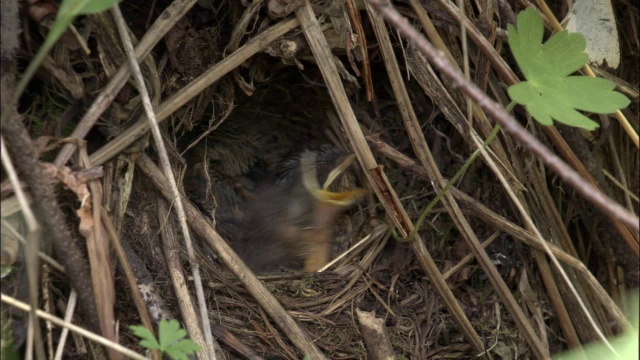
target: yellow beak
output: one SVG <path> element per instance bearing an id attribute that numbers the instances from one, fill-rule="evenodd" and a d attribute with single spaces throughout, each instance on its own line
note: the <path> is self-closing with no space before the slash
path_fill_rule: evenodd
<path id="1" fill-rule="evenodd" d="M 355 155 L 350 155 L 343 160 L 340 164 L 329 173 L 324 184 L 321 188 L 317 179 L 317 169 L 315 163 L 315 154 L 310 152 L 302 155 L 301 160 L 301 167 L 304 186 L 317 200 L 323 203 L 333 205 L 339 207 L 346 207 L 353 204 L 362 196 L 366 194 L 367 190 L 358 188 L 342 192 L 333 192 L 328 190 L 332 183 L 341 176 L 356 159 Z"/>

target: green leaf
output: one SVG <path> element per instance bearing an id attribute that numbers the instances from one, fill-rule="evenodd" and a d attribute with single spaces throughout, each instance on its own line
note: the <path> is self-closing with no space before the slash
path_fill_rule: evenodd
<path id="1" fill-rule="evenodd" d="M 186 331 L 180 328 L 180 323 L 176 320 L 172 320 L 168 321 L 164 319 L 160 321 L 159 328 L 159 341 L 163 349 L 164 350 L 172 344 L 186 336 Z"/>
<path id="2" fill-rule="evenodd" d="M 630 101 L 623 95 L 614 91 L 615 84 L 605 79 L 580 76 L 569 76 L 585 65 L 589 59 L 585 52 L 586 42 L 582 34 L 569 32 L 565 30 L 553 35 L 546 43 L 542 44 L 544 32 L 543 21 L 533 8 L 528 8 L 517 16 L 517 27 L 508 24 L 509 44 L 514 57 L 527 81 L 511 86 L 508 90 L 509 95 L 513 101 L 525 106 L 529 112 L 536 120 L 545 125 L 552 125 L 554 120 L 569 125 L 592 130 L 600 126 L 576 110 L 602 113 L 611 113 L 629 105 Z"/>
<path id="3" fill-rule="evenodd" d="M 143 339 L 139 344 L 144 347 L 148 349 L 156 349 L 160 350 L 161 346 L 158 342 L 155 337 L 146 327 L 137 325 L 131 325 L 129 327 L 135 336 L 139 337 L 139 338 Z"/>
<path id="4" fill-rule="evenodd" d="M 192 354 L 199 350 L 199 346 L 189 339 L 183 339 L 187 334 L 185 330 L 181 328 L 178 320 L 171 320 L 169 321 L 162 319 L 159 324 L 159 339 L 157 340 L 149 330 L 142 326 L 133 325 L 129 327 L 135 335 L 143 339 L 139 344 L 149 349 L 156 349 L 168 355 L 175 360 L 186 360 L 188 355 Z"/>
<path id="5" fill-rule="evenodd" d="M 191 340 L 187 339 L 182 340 L 187 334 L 185 330 L 181 328 L 179 322 L 176 320 L 161 320 L 159 326 L 159 341 L 162 351 L 168 354 L 171 358 L 176 360 L 187 359 L 187 354 L 192 354 L 201 348 Z"/>
<path id="6" fill-rule="evenodd" d="M 119 0 L 64 0 L 61 4 L 58 12 L 59 16 L 73 16 L 93 14 L 102 12 L 107 10 L 117 4 Z"/>
<path id="7" fill-rule="evenodd" d="M 182 340 L 172 345 L 166 349 L 166 353 L 174 360 L 186 360 L 188 359 L 187 355 L 192 354 L 199 350 L 201 348 L 191 340 L 187 339 L 188 340 Z"/>

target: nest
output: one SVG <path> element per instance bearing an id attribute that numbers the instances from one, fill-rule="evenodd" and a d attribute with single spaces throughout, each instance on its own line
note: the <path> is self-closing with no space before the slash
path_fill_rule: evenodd
<path id="1" fill-rule="evenodd" d="M 41 238 L 43 251 L 61 262 L 67 273 L 48 269 L 43 275 L 47 311 L 61 317 L 72 287 L 79 293 L 79 323 L 141 354 L 144 350 L 126 326 L 142 324 L 155 328 L 160 319 L 179 319 L 192 339 L 203 347 L 197 358 L 208 358 L 204 349 L 214 349 L 220 358 L 381 358 L 389 355 L 409 359 L 470 358 L 539 358 L 599 339 L 590 322 L 595 321 L 609 335 L 620 333 L 630 326 L 619 309 L 629 305 L 623 290 L 638 287 L 637 236 L 616 220 L 609 219 L 560 181 L 507 132 L 486 147 L 496 165 L 493 169 L 480 159 L 467 163 L 477 147 L 473 137 L 488 138 L 494 125 L 480 107 L 470 107 L 475 122 L 468 123 L 464 91 L 434 69 L 415 45 L 388 28 L 375 10 L 355 1 L 291 2 L 276 0 L 247 2 L 177 1 L 134 1 L 120 4 L 130 30 L 152 52 L 140 65 L 182 199 L 191 240 L 184 238 L 170 184 L 160 170 L 161 156 L 149 135 L 141 99 L 133 82 L 108 88 L 118 94 L 87 135 L 74 132 L 91 116 L 92 102 L 127 61 L 113 18 L 107 13 L 88 16 L 75 23 L 85 37 L 68 32 L 46 61 L 41 76 L 30 85 L 18 108 L 38 148 L 31 151 L 49 165 L 43 167 L 47 186 L 56 186 L 56 197 L 33 201 L 48 232 L 55 220 L 39 202 L 54 204 L 70 241 L 64 244 L 55 236 Z M 227 245 L 218 203 L 237 204 L 236 192 L 226 198 L 213 197 L 215 186 L 246 187 L 246 177 L 278 173 L 279 166 L 310 143 L 327 143 L 358 155 L 360 166 L 354 175 L 359 186 L 368 189 L 368 196 L 338 219 L 333 263 L 318 273 L 286 272 L 256 278 Z M 522 6 L 499 1 L 496 10 L 467 4 L 466 17 L 471 20 L 468 49 L 460 41 L 459 11 L 449 1 L 421 2 L 395 3 L 412 27 L 423 31 L 459 65 L 466 53 L 471 61 L 471 79 L 492 98 L 507 106 L 505 87 L 518 73 L 506 45 L 506 26 Z M 570 153 L 607 195 L 637 211 L 638 175 L 638 152 L 615 123 L 587 138 L 568 127 L 545 128 L 530 120 L 527 127 L 544 143 Z M 27 233 L 23 216 L 3 214 L 3 262 L 15 270 L 3 282 L 3 293 L 27 301 L 26 261 L 6 223 Z M 3 51 L 3 71 L 30 61 L 48 23 L 41 3 L 33 2 L 22 18 L 29 31 L 20 36 L 16 64 Z M 570 277 L 596 318 L 587 319 L 567 286 L 505 189 L 515 194 Z M 628 65 L 638 58 L 624 57 L 620 70 L 598 69 L 599 74 L 614 80 L 633 103 L 625 114 L 638 119 L 637 69 Z M 3 318 L 11 319 L 10 339 L 20 347 L 25 343 L 27 316 L 3 304 Z M 78 338 L 65 346 L 65 357 L 105 357 L 102 347 Z M 206 343 L 198 313 L 197 282 L 201 285 L 215 343 Z M 639 11 L 628 3 L 614 2 L 621 27 L 631 27 Z M 3 213 L 15 191 L 3 172 Z M 87 138 L 71 158 L 74 143 L 56 142 L 69 136 Z M 61 339 L 60 329 L 41 327 L 52 345 Z M 619 187 L 603 177 L 601 169 L 617 175 Z M 15 163 L 21 147 L 7 140 Z M 631 39 L 623 40 L 623 54 L 632 52 Z M 515 117 L 527 122 L 525 109 L 516 109 Z M 30 187 L 37 183 L 17 164 Z M 107 348 L 109 358 L 117 358 L 115 349 Z M 568 12 L 559 5 L 556 15 Z M 187 242 L 193 243 L 192 260 Z M 451 178 L 453 186 L 442 191 Z"/>

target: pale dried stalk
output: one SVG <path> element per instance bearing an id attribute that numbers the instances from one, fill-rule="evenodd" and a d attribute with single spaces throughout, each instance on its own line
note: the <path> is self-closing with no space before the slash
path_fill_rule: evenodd
<path id="1" fill-rule="evenodd" d="M 135 78 L 149 124 L 156 146 L 159 157 L 165 176 L 169 182 L 173 194 L 174 208 L 176 212 L 184 239 L 191 267 L 201 319 L 209 359 L 216 360 L 216 349 L 220 347 L 213 338 L 209 324 L 209 320 L 206 300 L 204 294 L 199 267 L 195 255 L 189 229 L 187 225 L 185 213 L 178 188 L 167 152 L 153 108 L 139 65 L 136 60 L 134 50 L 128 33 L 126 24 L 118 6 L 114 6 L 111 10 L 118 28 L 128 59 L 131 70 Z"/>

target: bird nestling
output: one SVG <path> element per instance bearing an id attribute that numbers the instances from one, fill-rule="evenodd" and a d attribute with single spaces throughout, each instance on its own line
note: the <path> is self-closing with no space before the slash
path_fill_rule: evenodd
<path id="1" fill-rule="evenodd" d="M 282 268 L 301 269 L 307 272 L 317 271 L 329 262 L 336 218 L 366 193 L 364 189 L 354 188 L 349 190 L 344 187 L 349 181 L 339 181 L 343 176 L 355 159 L 354 155 L 346 156 L 330 145 L 322 145 L 314 148 L 308 148 L 283 165 L 284 170 L 275 184 L 257 190 L 254 197 L 246 204 L 246 212 L 235 228 L 235 234 L 231 234 L 229 241 L 231 246 L 253 271 L 260 273 L 274 272 Z"/>

